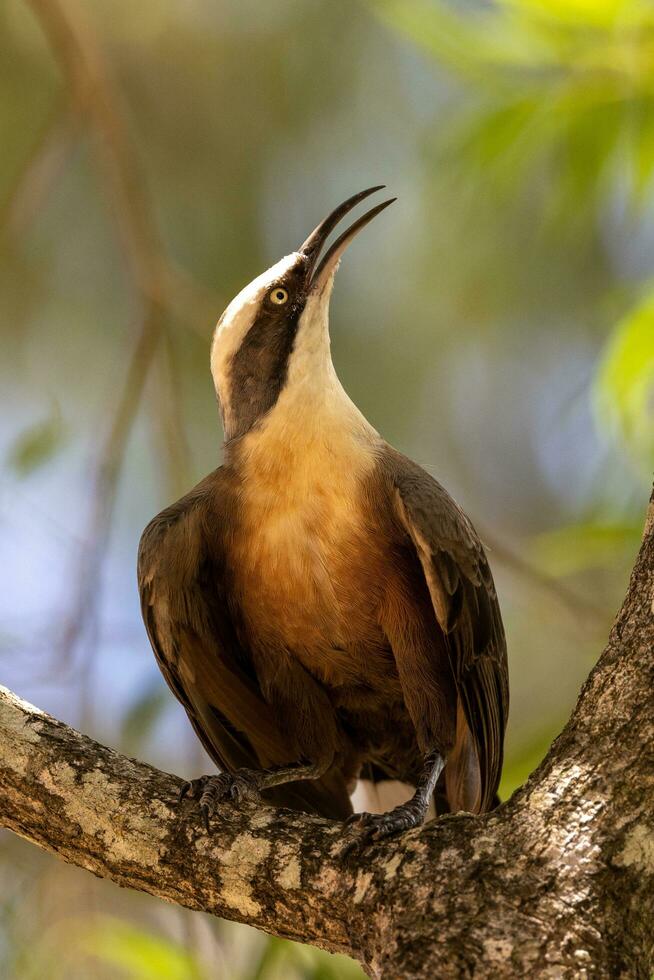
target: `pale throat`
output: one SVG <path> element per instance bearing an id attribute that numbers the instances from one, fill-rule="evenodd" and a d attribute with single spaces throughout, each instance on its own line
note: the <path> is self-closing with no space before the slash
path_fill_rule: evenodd
<path id="1" fill-rule="evenodd" d="M 239 455 L 257 462 L 266 471 L 276 466 L 276 460 L 287 469 L 287 479 L 290 466 L 302 468 L 314 456 L 326 453 L 332 457 L 352 457 L 357 470 L 356 457 L 368 458 L 371 447 L 379 444 L 379 436 L 347 395 L 336 373 L 332 360 L 329 327 L 329 302 L 333 281 L 331 276 L 320 292 L 310 294 L 300 317 L 292 349 L 286 364 L 284 383 L 274 404 L 240 440 Z M 247 314 L 251 322 L 263 290 L 243 290 L 243 301 L 230 316 L 225 315 L 215 335 L 212 353 L 212 370 L 228 441 L 238 421 L 234 414 L 232 394 L 233 380 L 230 369 L 238 340 L 243 341 L 248 332 L 243 323 Z"/>
<path id="2" fill-rule="evenodd" d="M 245 537 L 252 554 L 245 562 L 286 571 L 286 575 L 296 583 L 304 576 L 312 583 L 321 569 L 330 566 L 325 553 L 342 553 L 342 541 L 358 536 L 362 532 L 358 525 L 363 513 L 361 494 L 379 456 L 380 438 L 348 397 L 337 378 L 329 354 L 328 338 L 321 341 L 301 343 L 294 353 L 299 355 L 295 365 L 289 365 L 288 383 L 268 416 L 242 440 L 240 455 L 242 468 L 242 514 Z"/>
<path id="3" fill-rule="evenodd" d="M 329 466 L 335 479 L 339 477 L 338 470 L 348 465 L 355 472 L 367 470 L 380 442 L 380 437 L 346 393 L 333 365 L 329 330 L 329 302 L 330 285 L 322 294 L 311 295 L 301 316 L 294 346 L 289 359 L 285 384 L 275 405 L 255 429 L 245 437 L 249 455 L 266 470 L 282 466 L 287 480 L 293 480 L 293 471 L 310 471 L 313 464 L 317 465 L 317 474 L 323 473 L 324 466 Z"/>

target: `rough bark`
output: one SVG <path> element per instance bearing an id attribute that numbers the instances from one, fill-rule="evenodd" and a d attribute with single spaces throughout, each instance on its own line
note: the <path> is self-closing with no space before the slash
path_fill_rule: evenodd
<path id="1" fill-rule="evenodd" d="M 340 856 L 344 839 L 341 825 L 270 808 L 223 806 L 208 837 L 189 804 L 175 804 L 181 780 L 111 751 L 2 690 L 0 697 L 0 823 L 68 861 L 115 881 L 185 906 L 247 923 L 276 934 L 351 954 L 373 976 L 395 978 L 522 977 L 650 978 L 654 957 L 654 496 L 643 541 L 626 598 L 605 650 L 583 688 L 572 718 L 535 774 L 509 802 L 485 818 L 461 814 L 440 819 L 397 840 L 376 845 L 353 863 Z"/>

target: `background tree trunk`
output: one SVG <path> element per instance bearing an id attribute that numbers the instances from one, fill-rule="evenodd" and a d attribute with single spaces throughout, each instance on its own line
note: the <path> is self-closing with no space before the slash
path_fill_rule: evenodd
<path id="1" fill-rule="evenodd" d="M 0 695 L 0 822 L 25 838 L 98 875 L 183 905 L 254 925 L 272 933 L 353 955 L 372 976 L 395 978 L 506 977 L 651 978 L 654 957 L 654 496 L 626 598 L 605 650 L 586 683 L 570 721 L 528 783 L 495 813 L 480 818 L 462 814 L 441 819 L 392 841 L 374 845 L 356 860 L 345 861 L 341 853 L 348 836 L 339 824 L 264 807 L 224 805 L 208 837 L 190 803 L 175 804 L 181 780 L 109 750 L 4 691 Z"/>

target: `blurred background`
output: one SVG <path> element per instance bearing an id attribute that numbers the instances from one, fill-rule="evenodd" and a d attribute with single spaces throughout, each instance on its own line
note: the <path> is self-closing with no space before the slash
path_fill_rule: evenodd
<path id="1" fill-rule="evenodd" d="M 640 0 L 547 0 L 347 2 L 343 0 L 139 0 L 5 0 L 0 7 L 0 301 L 2 413 L 0 417 L 0 680 L 25 698 L 115 748 L 190 778 L 210 765 L 158 672 L 140 621 L 135 578 L 136 548 L 143 525 L 219 462 L 222 436 L 207 359 L 213 325 L 227 301 L 248 281 L 298 244 L 329 209 L 360 188 L 384 182 L 399 201 L 350 250 L 338 276 L 332 307 L 333 358 L 348 392 L 382 434 L 441 480 L 472 516 L 489 548 L 508 634 L 512 697 L 503 798 L 525 781 L 566 719 L 618 609 L 638 545 L 654 457 L 654 5 Z M 0 836 L 0 976 L 10 978 L 135 978 L 260 980 L 362 976 L 351 962 L 125 892 L 59 862 L 7 833 Z"/>

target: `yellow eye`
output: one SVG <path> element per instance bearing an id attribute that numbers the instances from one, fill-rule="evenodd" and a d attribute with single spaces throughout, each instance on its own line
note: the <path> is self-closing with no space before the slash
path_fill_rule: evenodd
<path id="1" fill-rule="evenodd" d="M 288 301 L 289 295 L 287 290 L 281 287 L 277 287 L 273 289 L 269 295 L 271 302 L 277 305 L 284 305 Z"/>

